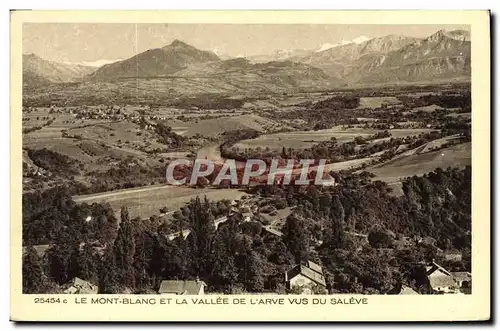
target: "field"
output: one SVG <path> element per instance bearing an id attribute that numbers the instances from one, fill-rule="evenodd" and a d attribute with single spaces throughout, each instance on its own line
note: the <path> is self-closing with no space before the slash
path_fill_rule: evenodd
<path id="1" fill-rule="evenodd" d="M 170 211 L 179 209 L 198 195 L 201 199 L 205 196 L 211 200 L 221 200 L 226 199 L 230 200 L 239 199 L 246 193 L 236 189 L 218 189 L 208 188 L 198 189 L 186 187 L 166 186 L 150 186 L 146 187 L 115 191 L 96 194 L 72 197 L 76 203 L 85 203 L 90 204 L 95 203 L 109 203 L 118 217 L 121 207 L 127 206 L 131 217 L 149 218 L 151 216 L 160 214 L 159 209 L 166 206 Z"/>
<path id="2" fill-rule="evenodd" d="M 471 143 L 464 143 L 439 150 L 425 153 L 415 153 L 411 155 L 402 155 L 382 164 L 376 165 L 366 169 L 368 171 L 376 175 L 375 180 L 381 180 L 390 183 L 396 183 L 407 177 L 415 175 L 418 176 L 431 172 L 439 167 L 445 169 L 449 167 L 465 166 L 471 164 Z"/>
<path id="3" fill-rule="evenodd" d="M 220 117 L 212 119 L 201 119 L 195 118 L 188 122 L 185 122 L 177 120 L 167 122 L 177 134 L 188 136 L 190 137 L 199 134 L 209 137 L 214 137 L 226 131 L 245 129 L 252 129 L 261 132 L 275 131 L 289 128 L 275 121 L 270 120 L 257 115 L 247 115 L 240 115 L 224 117 Z"/>
<path id="4" fill-rule="evenodd" d="M 314 131 L 297 131 L 262 135 L 254 139 L 246 140 L 241 141 L 233 146 L 240 149 L 251 148 L 260 148 L 263 150 L 267 148 L 274 150 L 279 150 L 283 147 L 287 148 L 302 149 L 308 148 L 320 142 L 327 141 L 334 137 L 340 143 L 351 141 L 358 136 L 367 137 L 381 131 L 382 130 L 366 129 L 359 127 L 344 129 L 341 125 L 330 129 Z M 430 129 L 395 129 L 388 130 L 393 138 L 398 138 L 417 135 L 433 131 Z"/>
<path id="5" fill-rule="evenodd" d="M 447 114 L 447 116 L 452 117 L 459 118 L 470 119 L 472 118 L 472 114 L 470 113 L 449 113 L 451 114 Z"/>
<path id="6" fill-rule="evenodd" d="M 418 111 L 427 112 L 434 112 L 434 111 L 443 109 L 443 108 L 437 105 L 433 104 L 434 105 L 431 105 L 423 107 L 417 107 L 412 109 L 411 112 L 420 112 Z"/>
<path id="7" fill-rule="evenodd" d="M 395 97 L 361 97 L 360 100 L 360 104 L 358 108 L 378 108 L 382 106 L 383 105 L 389 105 L 398 104 L 402 102 Z"/>
<path id="8" fill-rule="evenodd" d="M 373 161 L 376 156 L 378 155 L 374 155 L 371 157 L 363 158 L 346 161 L 329 164 L 326 165 L 326 170 L 329 171 L 333 171 L 337 172 L 343 170 L 347 170 L 351 169 L 356 168 L 365 164 L 368 164 Z"/>
<path id="9" fill-rule="evenodd" d="M 398 93 L 391 92 L 384 96 L 361 96 L 357 108 L 347 109 L 343 118 L 357 119 L 364 124 L 351 124 L 349 128 L 336 122 L 332 128 L 321 130 L 298 130 L 294 127 L 304 128 L 311 118 L 293 115 L 297 112 L 310 112 L 315 102 L 337 96 L 350 95 L 341 91 L 312 93 L 280 94 L 260 93 L 249 98 L 243 94 L 232 97 L 246 100 L 240 107 L 215 109 L 191 106 L 147 105 L 85 105 L 49 108 L 45 107 L 33 108 L 23 114 L 23 128 L 31 132 L 23 134 L 23 160 L 33 169 L 37 168 L 29 158 L 25 150 L 46 148 L 79 161 L 83 166 L 76 178 L 84 182 L 92 176 L 92 171 L 103 172 L 115 166 L 136 162 L 146 170 L 164 168 L 169 159 L 197 157 L 223 161 L 220 151 L 220 137 L 224 132 L 243 129 L 254 129 L 262 134 L 256 138 L 237 142 L 234 146 L 241 151 L 245 149 L 281 151 L 283 147 L 297 150 L 309 148 L 319 143 L 335 138 L 339 144 L 352 141 L 357 137 L 368 137 L 383 130 L 375 128 L 386 119 L 381 114 L 390 110 L 395 120 L 406 113 L 397 108 L 379 109 L 385 105 L 402 105 L 398 98 Z M 408 145 L 396 146 L 393 150 L 397 154 L 392 160 L 374 166 L 388 149 L 369 155 L 327 165 L 329 171 L 354 170 L 364 165 L 376 175 L 375 179 L 384 180 L 397 189 L 401 179 L 413 175 L 419 175 L 433 170 L 437 167 L 470 164 L 470 144 L 450 147 L 442 149 L 443 145 L 453 141 L 457 137 L 449 136 L 422 145 L 410 150 Z M 74 196 L 77 203 L 109 202 L 117 213 L 122 206 L 128 206 L 132 217 L 146 218 L 159 213 L 159 209 L 165 206 L 172 210 L 180 208 L 193 197 L 206 195 L 211 199 L 237 199 L 245 193 L 232 189 L 196 188 L 163 186 L 144 186 L 123 190 L 115 190 L 124 186 L 119 184 L 106 192 L 84 196 Z M 392 136 L 369 141 L 366 148 L 392 139 L 418 135 L 439 130 L 426 127 L 426 122 L 414 119 L 397 124 L 405 128 L 387 130 Z M 170 148 L 162 143 L 154 127 L 159 122 L 169 127 L 189 143 L 177 148 Z M 411 109 L 409 113 L 424 111 L 423 116 L 430 116 L 438 107 L 434 105 Z M 450 117 L 470 119 L 470 113 L 449 113 Z M 133 185 L 149 185 L 160 182 L 147 174 L 147 182 Z M 137 88 L 134 84 L 124 81 L 124 88 Z M 41 176 L 48 182 L 52 181 L 41 168 Z M 189 79 L 179 77 L 178 82 L 188 83 Z M 156 84 L 154 79 L 142 84 Z M 362 145 L 356 145 L 356 151 L 361 150 Z M 25 184 L 34 178 L 24 178 Z M 421 95 L 435 93 L 431 91 Z M 408 97 L 413 94 L 405 92 Z M 413 97 L 421 96 L 420 92 Z"/>
<path id="10" fill-rule="evenodd" d="M 263 149 L 268 148 L 272 150 L 279 150 L 283 147 L 289 148 L 300 149 L 308 148 L 320 142 L 330 140 L 331 138 L 335 138 L 340 142 L 345 142 L 353 140 L 357 136 L 368 136 L 377 132 L 377 130 L 368 130 L 359 128 L 344 129 L 340 126 L 329 129 L 314 131 L 299 131 L 262 135 L 254 139 L 244 140 L 236 144 L 234 146 L 241 149 L 248 148 L 255 148 L 259 147 Z"/>

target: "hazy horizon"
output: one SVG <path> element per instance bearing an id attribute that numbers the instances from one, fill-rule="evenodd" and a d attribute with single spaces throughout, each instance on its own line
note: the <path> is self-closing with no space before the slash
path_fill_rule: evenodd
<path id="1" fill-rule="evenodd" d="M 363 40 L 392 35 L 403 35 L 411 37 L 426 37 L 442 29 L 449 30 L 460 29 L 470 31 L 470 25 L 391 25 L 291 24 L 176 24 L 94 23 L 24 23 L 23 28 L 23 54 L 33 53 L 47 60 L 62 62 L 71 62 L 75 63 L 118 60 L 129 58 L 148 49 L 160 48 L 178 39 L 199 49 L 213 51 L 218 55 L 235 57 L 268 54 L 281 50 L 312 49 L 316 50 L 356 39 Z"/>

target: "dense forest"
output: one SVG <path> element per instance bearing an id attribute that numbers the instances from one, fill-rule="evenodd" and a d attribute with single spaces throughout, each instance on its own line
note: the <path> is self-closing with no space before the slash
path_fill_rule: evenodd
<path id="1" fill-rule="evenodd" d="M 335 174 L 341 185 L 333 187 L 256 186 L 249 193 L 260 196 L 264 202 L 278 209 L 294 207 L 282 229 L 283 237 L 264 232 L 258 218 L 245 223 L 240 213 L 230 214 L 228 203 L 196 198 L 175 214 L 175 224 L 167 224 L 155 216 L 148 220 L 130 219 L 127 208 L 123 208 L 118 219 L 109 205 L 91 204 L 74 204 L 68 191 L 59 188 L 23 196 L 23 243 L 26 249 L 23 259 L 23 292 L 28 293 L 57 293 L 63 284 L 77 276 L 98 285 L 100 293 L 154 293 L 162 279 L 201 279 L 208 283 L 208 292 L 223 293 L 264 292 L 285 293 L 283 273 L 297 263 L 311 260 L 323 265 L 329 293 L 386 293 L 395 286 L 404 282 L 426 293 L 425 263 L 434 259 L 441 262 L 440 252 L 451 249 L 462 251 L 464 261 L 445 266 L 451 270 L 470 270 L 471 220 L 471 167 L 463 169 L 438 169 L 422 177 L 409 178 L 403 182 L 404 196 L 394 197 L 385 183 L 368 181 L 369 174 Z M 179 237 L 169 240 L 166 234 L 185 228 L 192 230 L 186 239 Z M 44 256 L 39 256 L 33 245 L 49 244 Z M 213 220 L 220 215 L 229 215 L 228 220 L 215 228 Z M 410 246 L 401 243 L 409 239 L 413 240 Z"/>

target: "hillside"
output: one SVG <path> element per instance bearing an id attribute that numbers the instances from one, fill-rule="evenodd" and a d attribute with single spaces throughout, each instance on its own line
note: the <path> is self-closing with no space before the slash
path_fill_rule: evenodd
<path id="1" fill-rule="evenodd" d="M 253 55 L 246 58 L 253 63 L 263 63 L 275 61 L 281 61 L 297 57 L 304 57 L 314 52 L 314 50 L 298 49 L 292 50 L 278 50 L 273 52 L 269 54 L 265 54 Z"/>
<path id="2" fill-rule="evenodd" d="M 430 36 L 422 39 L 410 37 L 391 35 L 379 38 L 374 38 L 361 43 L 351 43 L 337 46 L 322 51 L 289 58 L 289 60 L 307 64 L 321 69 L 327 74 L 344 80 L 352 84 L 384 84 L 441 81 L 470 80 L 470 32 L 463 30 L 457 30 L 451 31 L 441 30 Z"/>
<path id="3" fill-rule="evenodd" d="M 362 64 L 355 62 L 366 56 L 380 56 L 401 48 L 416 41 L 416 38 L 401 36 L 390 35 L 385 37 L 370 39 L 361 43 L 351 43 L 327 49 L 323 51 L 309 54 L 305 56 L 289 58 L 291 60 L 315 66 L 336 77 L 345 77 Z"/>
<path id="4" fill-rule="evenodd" d="M 368 83 L 407 82 L 422 82 L 443 79 L 451 80 L 456 79 L 470 79 L 470 44 L 468 32 L 459 30 L 448 32 L 442 30 L 424 40 L 418 40 L 399 49 L 391 52 L 383 56 L 373 56 L 358 64 L 358 82 Z"/>
<path id="5" fill-rule="evenodd" d="M 55 62 L 46 60 L 34 54 L 23 54 L 23 86 L 38 86 L 53 83 L 60 83 L 77 82 L 87 75 L 91 73 L 96 69 L 95 67 L 73 64 Z"/>
<path id="6" fill-rule="evenodd" d="M 116 71 L 112 68 L 124 68 L 125 61 L 129 67 L 133 61 L 128 60 L 114 63 L 98 70 L 82 83 L 63 86 L 51 86 L 38 89 L 24 95 L 25 102 L 38 104 L 55 103 L 81 103 L 98 104 L 112 100 L 116 102 L 133 103 L 164 103 L 172 100 L 180 96 L 192 96 L 206 94 L 236 94 L 251 95 L 255 93 L 275 93 L 321 89 L 327 87 L 333 88 L 343 86 L 344 82 L 338 79 L 334 79 L 325 74 L 321 69 L 304 64 L 288 61 L 251 64 L 247 59 L 232 59 L 224 61 L 201 62 L 197 60 L 183 68 L 165 65 L 164 62 L 157 61 L 152 65 L 149 57 L 145 57 L 146 52 L 139 55 L 136 60 L 138 64 L 135 69 L 128 67 L 128 74 L 126 70 Z M 133 70 L 139 70 L 143 75 L 127 77 Z M 98 79 L 104 72 L 115 72 L 111 75 L 105 75 L 106 79 Z M 175 73 L 169 75 L 165 74 L 174 69 Z M 206 61 L 206 57 L 199 57 L 202 61 Z M 159 50 L 153 50 L 155 54 Z M 182 56 L 186 54 L 181 51 Z"/>
<path id="7" fill-rule="evenodd" d="M 164 76 L 173 74 L 185 68 L 190 65 L 210 62 L 220 60 L 214 53 L 200 50 L 183 42 L 175 39 L 172 43 L 162 48 L 148 50 L 123 61 L 118 61 L 101 67 L 86 79 L 93 80 L 108 81 L 122 78 L 139 77 L 143 78 Z"/>
<path id="8" fill-rule="evenodd" d="M 254 59 L 238 58 L 222 60 L 213 52 L 200 50 L 181 41 L 176 40 L 164 47 L 146 51 L 127 59 L 107 64 L 97 69 L 83 66 L 56 64 L 33 55 L 24 56 L 24 86 L 31 87 L 23 100 L 38 104 L 69 102 L 101 103 L 110 101 L 123 102 L 146 102 L 151 103 L 168 101 L 181 96 L 191 96 L 203 94 L 248 95 L 263 93 L 288 93 L 292 92 L 334 89 L 349 86 L 462 81 L 470 80 L 470 33 L 462 30 L 448 31 L 442 30 L 424 39 L 393 35 L 340 45 L 315 52 L 308 51 L 306 55 L 296 56 L 281 60 L 282 56 L 301 52 L 275 52 L 280 61 L 261 62 Z M 68 82 L 78 82 L 74 84 L 53 85 Z M 91 72 L 82 81 L 81 77 L 87 72 Z"/>

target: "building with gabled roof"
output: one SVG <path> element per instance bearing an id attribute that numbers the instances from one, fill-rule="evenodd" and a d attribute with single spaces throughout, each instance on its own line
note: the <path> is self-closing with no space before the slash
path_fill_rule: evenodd
<path id="1" fill-rule="evenodd" d="M 165 280 L 161 282 L 158 292 L 160 294 L 169 295 L 167 294 L 174 295 L 204 295 L 204 288 L 208 285 L 204 282 L 199 280 Z"/>
<path id="2" fill-rule="evenodd" d="M 271 226 L 263 226 L 262 229 L 263 232 L 271 234 L 278 237 L 282 237 L 283 235 L 283 233 L 279 230 Z"/>
<path id="3" fill-rule="evenodd" d="M 398 295 L 418 295 L 420 294 L 411 287 L 401 283 L 397 286 L 396 286 L 388 292 L 387 293 L 387 294 Z"/>
<path id="4" fill-rule="evenodd" d="M 458 293 L 458 288 L 456 283 L 451 273 L 447 270 L 441 266 L 434 262 L 433 261 L 432 265 L 426 268 L 429 284 L 433 292 L 437 294 L 453 294 Z"/>
<path id="5" fill-rule="evenodd" d="M 300 264 L 295 266 L 289 270 L 285 274 L 285 280 L 288 290 L 291 290 L 293 288 L 300 288 L 307 289 L 314 285 L 319 286 L 326 291 L 326 281 L 323 274 L 322 269 L 320 266 L 308 260 L 307 265 Z M 302 291 L 305 293 L 305 290 Z"/>
<path id="6" fill-rule="evenodd" d="M 472 276 L 470 272 L 450 272 L 456 283 L 459 288 L 460 292 L 464 293 L 465 294 L 470 294 L 472 289 Z"/>
<path id="7" fill-rule="evenodd" d="M 308 267 L 312 270 L 322 275 L 323 273 L 322 267 L 319 265 L 311 261 L 307 261 L 307 267 Z"/>
<path id="8" fill-rule="evenodd" d="M 65 294 L 97 294 L 98 292 L 98 286 L 91 283 L 87 281 L 81 279 L 77 277 L 74 277 L 70 282 L 65 285 L 66 289 L 62 292 Z"/>

